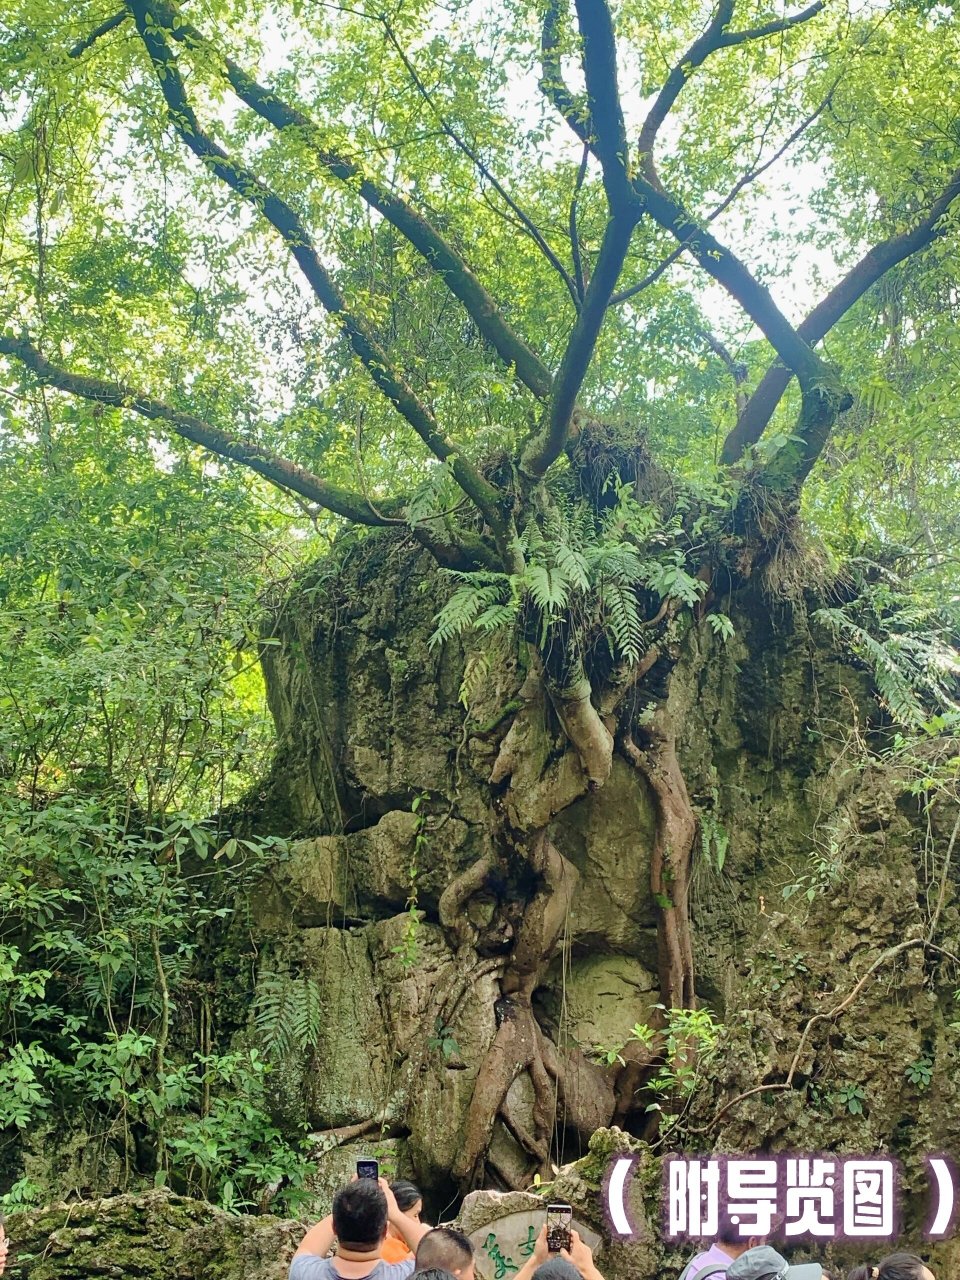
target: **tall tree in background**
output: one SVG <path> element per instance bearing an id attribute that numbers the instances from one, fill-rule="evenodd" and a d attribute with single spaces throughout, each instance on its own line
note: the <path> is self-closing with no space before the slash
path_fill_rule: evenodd
<path id="1" fill-rule="evenodd" d="M 405 528 L 458 583 L 437 624 L 440 640 L 468 630 L 522 636 L 530 666 L 490 778 L 496 852 L 447 887 L 440 918 L 458 938 L 463 905 L 499 859 L 524 861 L 533 886 L 501 986 L 508 1005 L 473 1099 L 458 1174 L 475 1176 L 511 1082 L 526 1069 L 543 1097 L 562 1070 L 534 1015 L 530 997 L 558 947 L 575 877 L 546 834 L 551 817 L 606 782 L 618 753 L 655 796 L 658 824 L 651 865 L 663 1005 L 692 1008 L 697 997 L 687 895 L 698 823 L 677 757 L 670 682 L 685 627 L 729 628 L 722 601 L 795 556 L 803 491 L 822 465 L 817 503 L 839 502 L 845 450 L 833 446 L 860 391 L 868 410 L 900 378 L 944 446 L 922 483 L 947 483 L 955 425 L 931 410 L 922 371 L 925 331 L 949 375 L 960 160 L 958 38 L 947 11 L 920 4 L 813 5 L 796 11 L 731 0 L 683 14 L 657 0 L 517 0 L 486 14 L 478 6 L 183 3 L 131 0 L 123 8 L 28 1 L 16 8 L 5 43 L 7 114 L 1 352 L 24 387 L 43 389 L 37 445 L 57 434 L 59 392 L 150 424 L 161 455 L 191 446 L 252 470 L 311 509 L 369 528 Z M 831 287 L 792 320 L 778 300 L 785 279 L 807 287 L 824 262 Z M 530 1147 L 546 1161 L 553 1118 L 541 1113 Z M 945 553 L 949 529 L 926 522 L 930 562 Z M 893 502 L 909 531 L 929 502 Z"/>

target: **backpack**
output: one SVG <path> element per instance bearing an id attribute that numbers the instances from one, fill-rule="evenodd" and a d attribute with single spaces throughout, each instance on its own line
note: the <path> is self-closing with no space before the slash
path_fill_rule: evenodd
<path id="1" fill-rule="evenodd" d="M 714 1264 L 701 1268 L 696 1273 L 691 1272 L 692 1263 L 690 1263 L 678 1279 L 681 1280 L 704 1280 L 717 1274 L 725 1274 L 728 1269 L 728 1265 L 719 1265 Z"/>

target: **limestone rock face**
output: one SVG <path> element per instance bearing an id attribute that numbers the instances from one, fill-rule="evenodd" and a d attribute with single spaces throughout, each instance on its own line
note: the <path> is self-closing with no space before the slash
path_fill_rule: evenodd
<path id="1" fill-rule="evenodd" d="M 580 890 L 571 913 L 571 936 L 579 948 L 641 956 L 656 969 L 656 924 L 649 888 L 650 853 L 655 831 L 655 817 L 652 795 L 632 767 L 617 757 L 604 788 L 575 802 L 556 819 L 551 833 L 556 844 L 581 873 Z"/>
<path id="2" fill-rule="evenodd" d="M 588 1055 L 602 1048 L 621 1047 L 627 1042 L 635 1023 L 649 1024 L 653 1007 L 659 999 L 657 977 L 634 956 L 597 954 L 574 958 L 566 971 L 562 961 L 553 963 L 549 972 L 546 1003 L 552 1020 L 562 1024 L 571 1040 Z"/>
<path id="3" fill-rule="evenodd" d="M 18 1280 L 91 1280 L 95 1277 L 139 1277 L 143 1280 L 286 1280 L 290 1260 L 304 1232 L 301 1224 L 276 1218 L 233 1216 L 209 1204 L 157 1190 L 98 1200 L 56 1204 L 40 1210 L 11 1214 L 5 1227 L 13 1245 L 6 1274 Z"/>
<path id="4" fill-rule="evenodd" d="M 564 932 L 565 951 L 542 978 L 533 1005 L 572 1082 L 558 1128 L 581 1145 L 614 1114 L 618 1066 L 604 1067 L 599 1050 L 621 1047 L 657 1003 L 655 911 L 648 885 L 656 810 L 645 782 L 619 755 L 604 786 L 552 815 L 542 774 L 573 795 L 581 783 L 547 710 L 538 720 L 525 699 L 525 674 L 512 659 L 497 659 L 473 682 L 468 715 L 460 700 L 462 681 L 483 659 L 472 640 L 431 647 L 432 618 L 450 591 L 428 558 L 386 535 L 312 570 L 286 603 L 263 660 L 281 747 L 263 808 L 274 823 L 303 837 L 286 863 L 276 867 L 257 907 L 265 948 L 290 960 L 301 953 L 324 986 L 328 1008 L 355 1016 L 358 1033 L 325 1030 L 318 1042 L 325 1079 L 302 1084 L 315 1130 L 385 1114 L 399 1128 L 415 1173 L 443 1196 L 479 1065 L 496 1032 L 497 948 L 475 985 L 438 921 L 438 902 L 446 883 L 490 850 L 491 775 L 508 735 L 528 745 L 508 801 L 525 823 L 548 822 L 551 840 L 580 875 Z M 707 626 L 687 630 L 670 694 L 682 767 L 701 825 L 691 897 L 699 999 L 727 1027 L 722 1062 L 707 1069 L 713 1085 L 689 1121 L 707 1124 L 719 1098 L 787 1073 L 805 1019 L 841 997 L 884 951 L 904 939 L 922 937 L 939 891 L 938 872 L 954 818 L 939 810 L 930 816 L 933 846 L 908 778 L 868 760 L 865 747 L 881 727 L 869 677 L 812 624 L 803 604 L 772 600 L 758 593 L 733 604 L 735 635 L 722 644 Z M 769 1143 L 819 1151 L 828 1139 L 854 1150 L 894 1149 L 903 1159 L 910 1190 L 922 1191 L 922 1153 L 930 1145 L 960 1148 L 960 1100 L 951 1084 L 959 1067 L 951 984 L 919 947 L 880 973 L 834 1030 L 821 1027 L 807 1041 L 798 1070 L 812 1088 L 747 1100 L 727 1114 L 711 1139 L 730 1149 Z M 490 1163 L 521 1186 L 531 1166 L 514 1134 L 497 1122 Z M 415 909 L 423 913 L 416 960 L 402 960 L 419 834 L 431 841 L 418 867 Z M 479 929 L 504 908 L 506 889 L 494 885 L 470 899 L 465 915 Z M 939 920 L 944 948 L 960 952 L 960 919 L 950 881 Z M 507 1102 L 524 1128 L 534 1105 L 528 1076 L 520 1075 Z M 936 1064 L 929 1088 L 905 1084 L 907 1066 L 925 1056 Z M 628 1042 L 626 1104 L 643 1075 L 642 1053 Z M 844 1106 L 844 1087 L 860 1080 L 867 1098 L 861 1112 Z M 419 795 L 432 819 L 425 833 L 412 804 Z M 323 959 L 323 930 L 345 934 Z"/>
<path id="5" fill-rule="evenodd" d="M 290 855 L 270 866 L 209 971 L 218 1036 L 258 1045 L 271 1058 L 272 1109 L 287 1133 L 308 1127 L 318 1152 L 315 1213 L 321 1215 L 358 1154 L 377 1154 L 422 1185 L 437 1212 L 456 1198 L 451 1178 L 477 1076 L 503 1013 L 500 975 L 523 898 L 507 876 L 487 876 L 452 927 L 440 923 L 440 894 L 493 848 L 491 775 L 509 732 L 530 748 L 509 800 L 525 823 L 541 821 L 580 879 L 563 931 L 563 952 L 538 979 L 533 1008 L 568 1085 L 556 1112 L 554 1157 L 586 1156 L 558 1173 L 548 1193 L 575 1204 L 584 1224 L 602 1233 L 601 1188 L 610 1153 L 623 1143 L 641 1162 L 631 1204 L 643 1236 L 629 1246 L 607 1242 L 604 1272 L 617 1280 L 652 1280 L 683 1260 L 658 1243 L 659 1166 L 648 1149 L 608 1126 L 616 1113 L 634 1133 L 646 1122 L 646 1064 L 629 1037 L 634 1023 L 650 1023 L 658 998 L 654 904 L 648 888 L 655 809 L 646 783 L 619 755 L 603 788 L 586 795 L 549 712 L 516 718 L 526 674 L 510 656 L 487 663 L 463 707 L 463 679 L 484 657 L 473 641 L 430 647 L 433 618 L 450 589 L 428 557 L 391 534 L 366 538 L 306 573 L 270 624 L 264 666 L 279 742 L 274 768 L 260 795 L 259 829 L 291 836 Z M 890 742 L 866 672 L 851 664 L 797 605 L 758 595 L 734 603 L 735 635 L 723 645 L 705 625 L 687 630 L 670 692 L 680 759 L 700 825 L 691 896 L 699 1005 L 725 1026 L 720 1057 L 704 1059 L 701 1085 L 684 1121 L 718 1149 L 890 1151 L 903 1163 L 907 1238 L 918 1246 L 926 1210 L 925 1151 L 960 1151 L 960 1050 L 955 979 L 945 958 L 916 944 L 880 966 L 842 1017 L 815 1024 L 799 1055 L 794 1089 L 747 1097 L 711 1124 L 722 1103 L 762 1082 L 783 1083 L 809 1017 L 829 1011 L 892 946 L 923 939 L 936 910 L 941 948 L 960 955 L 955 870 L 942 879 L 957 807 L 943 803 L 924 814 L 913 786 L 921 766 L 884 763 L 867 751 Z M 210 1271 L 198 1244 L 173 1276 L 232 1277 L 233 1242 L 262 1227 L 279 1257 L 296 1230 L 221 1219 L 162 1197 L 137 1210 L 148 1224 L 165 1215 L 178 1240 L 223 1237 L 224 1270 Z M 69 1221 L 94 1234 L 62 1237 L 63 1217 L 36 1218 L 56 1247 L 30 1275 L 113 1275 L 94 1213 L 76 1210 Z M 530 1187 L 534 1163 L 516 1136 L 530 1131 L 535 1097 L 529 1073 L 520 1072 L 507 1097 L 516 1133 L 500 1121 L 493 1127 L 489 1180 Z M 263 1001 L 288 983 L 299 1018 L 282 1051 L 269 1048 Z M 77 1187 L 78 1158 L 64 1141 L 70 1163 L 49 1157 L 51 1183 Z M 546 769 L 576 800 L 557 815 L 538 779 Z M 158 1275 L 147 1230 L 130 1227 L 144 1277 Z M 275 1273 L 251 1236 L 248 1280 L 271 1280 Z M 507 921 L 477 952 L 456 938 Z M 912 1083 L 907 1069 L 921 1060 L 932 1064 L 930 1083 Z M 624 1044 L 625 1069 L 600 1059 Z M 860 1108 L 849 1108 L 851 1084 L 863 1091 Z M 95 1171 L 83 1166 L 83 1188 L 95 1185 Z M 122 1196 L 117 1220 L 134 1222 Z M 37 1152 L 29 1176 L 42 1182 Z M 20 1237 L 40 1240 L 40 1224 Z"/>

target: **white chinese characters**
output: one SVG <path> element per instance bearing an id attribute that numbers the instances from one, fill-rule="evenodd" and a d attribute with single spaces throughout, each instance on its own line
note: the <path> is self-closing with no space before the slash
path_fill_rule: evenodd
<path id="1" fill-rule="evenodd" d="M 714 1238 L 720 1228 L 731 1227 L 740 1238 L 827 1239 L 872 1239 L 893 1237 L 896 1229 L 896 1164 L 892 1158 L 831 1157 L 781 1155 L 750 1158 L 715 1156 L 692 1159 L 673 1157 L 667 1163 L 667 1238 Z"/>

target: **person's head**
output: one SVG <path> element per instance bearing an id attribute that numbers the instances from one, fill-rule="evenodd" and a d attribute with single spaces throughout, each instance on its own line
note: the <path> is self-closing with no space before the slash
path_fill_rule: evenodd
<path id="1" fill-rule="evenodd" d="M 475 1280 L 473 1244 L 465 1234 L 455 1228 L 443 1226 L 429 1231 L 421 1238 L 416 1253 L 415 1272 L 418 1276 L 425 1272 L 440 1270 L 448 1272 L 459 1280 Z"/>
<path id="2" fill-rule="evenodd" d="M 749 1249 L 758 1247 L 762 1242 L 762 1238 L 756 1236 L 744 1238 L 740 1236 L 736 1224 L 726 1223 L 720 1227 L 715 1241 L 729 1257 L 736 1259 Z"/>
<path id="3" fill-rule="evenodd" d="M 399 1180 L 390 1184 L 399 1209 L 407 1216 L 419 1221 L 422 1208 L 422 1194 L 419 1188 L 410 1181 Z"/>
<path id="4" fill-rule="evenodd" d="M 744 1251 L 733 1261 L 727 1270 L 728 1280 L 779 1280 L 787 1274 L 788 1263 L 784 1257 L 768 1245 L 759 1245 Z"/>
<path id="5" fill-rule="evenodd" d="M 533 1274 L 532 1280 L 581 1280 L 580 1273 L 573 1263 L 559 1256 L 550 1258 L 538 1266 Z"/>
<path id="6" fill-rule="evenodd" d="M 424 1270 L 415 1272 L 419 1280 L 456 1280 L 453 1274 L 443 1268 L 433 1267 Z"/>
<path id="7" fill-rule="evenodd" d="M 332 1208 L 333 1228 L 341 1251 L 361 1253 L 377 1253 L 386 1235 L 387 1221 L 387 1203 L 385 1195 L 376 1181 L 364 1178 L 349 1183 L 335 1195 Z"/>
<path id="8" fill-rule="evenodd" d="M 399 1209 L 408 1217 L 419 1221 L 422 1210 L 422 1192 L 411 1181 L 399 1180 L 390 1184 Z M 401 1238 L 400 1232 L 390 1223 L 388 1229 L 388 1235 L 397 1238 Z"/>
<path id="9" fill-rule="evenodd" d="M 848 1280 L 935 1280 L 933 1273 L 918 1256 L 907 1253 L 899 1252 L 886 1257 L 876 1266 L 865 1265 L 856 1267 L 848 1276 Z"/>

